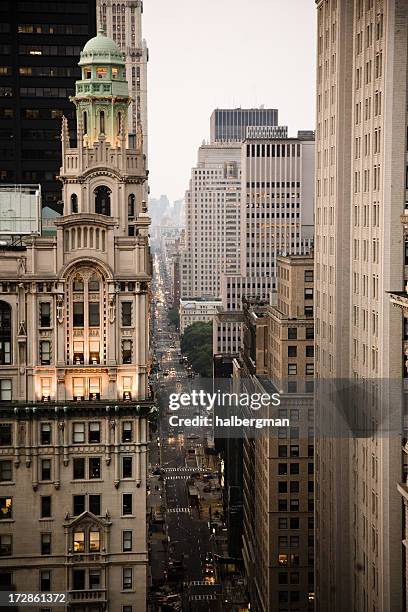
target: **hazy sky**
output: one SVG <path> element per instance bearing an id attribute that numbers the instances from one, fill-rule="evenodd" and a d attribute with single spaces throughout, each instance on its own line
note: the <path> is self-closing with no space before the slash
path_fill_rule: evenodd
<path id="1" fill-rule="evenodd" d="M 214 108 L 266 106 L 279 109 L 279 125 L 289 125 L 289 134 L 294 136 L 298 129 L 314 129 L 315 119 L 314 99 L 315 91 L 315 0 L 145 0 L 143 20 L 144 36 L 148 43 L 150 59 L 148 66 L 149 146 L 150 189 L 152 198 L 166 193 L 171 200 L 183 197 L 188 184 L 191 168 L 195 164 L 197 149 L 203 139 L 209 139 L 209 117 Z"/>

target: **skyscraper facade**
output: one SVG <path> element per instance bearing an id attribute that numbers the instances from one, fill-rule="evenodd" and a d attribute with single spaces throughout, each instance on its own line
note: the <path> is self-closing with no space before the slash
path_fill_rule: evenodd
<path id="1" fill-rule="evenodd" d="M 237 143 L 215 143 L 199 147 L 197 165 L 192 170 L 189 189 L 185 197 L 185 245 L 182 256 L 182 281 L 181 292 L 182 298 L 204 297 L 209 298 L 219 298 L 221 291 L 220 279 L 223 272 L 237 272 L 239 264 L 240 204 L 241 172 L 240 168 L 241 152 L 241 145 Z"/>
<path id="2" fill-rule="evenodd" d="M 247 127 L 247 137 L 241 144 L 241 195 L 240 218 L 240 248 L 238 270 L 233 275 L 225 270 L 221 278 L 222 311 L 217 318 L 214 333 L 214 353 L 238 352 L 241 342 L 241 326 L 238 313 L 242 311 L 242 301 L 244 297 L 268 300 L 270 291 L 276 290 L 276 260 L 279 255 L 308 253 L 313 244 L 314 170 L 314 135 L 313 131 L 299 132 L 297 138 L 289 138 L 285 126 Z"/>
<path id="3" fill-rule="evenodd" d="M 278 109 L 266 109 L 261 107 L 254 109 L 244 109 L 240 108 L 232 109 L 215 109 L 212 114 L 210 120 L 210 138 L 211 142 L 242 142 L 246 137 L 246 128 L 249 126 L 276 126 L 278 123 Z"/>
<path id="4" fill-rule="evenodd" d="M 98 27 L 103 28 L 107 35 L 111 37 L 125 54 L 127 79 L 132 100 L 128 119 L 129 123 L 129 134 L 136 134 L 140 124 L 143 136 L 143 150 L 147 157 L 148 149 L 147 86 L 147 73 L 148 51 L 146 43 L 142 36 L 142 26 L 143 0 L 96 0 L 97 16 Z"/>
<path id="5" fill-rule="evenodd" d="M 239 358 L 234 359 L 234 380 L 241 378 L 245 388 L 262 393 L 280 393 L 281 404 L 276 412 L 279 417 L 289 419 L 290 427 L 280 427 L 276 433 L 270 432 L 257 436 L 249 432 L 244 435 L 242 457 L 243 486 L 243 556 L 252 606 L 259 612 L 293 609 L 308 612 L 314 609 L 314 561 L 313 388 L 314 363 L 313 340 L 313 256 L 292 255 L 277 258 L 277 292 L 274 296 L 273 305 L 243 298 L 243 326 L 244 346 Z M 256 416 L 271 416 L 271 411 L 264 413 L 260 411 Z"/>
<path id="6" fill-rule="evenodd" d="M 127 117 L 130 101 L 123 55 L 114 41 L 101 34 L 87 42 L 80 57 L 81 76 L 73 100 L 77 119 L 76 147 L 71 142 L 66 117 L 62 125 L 62 165 L 60 170 L 65 214 L 55 221 L 57 236 L 29 238 L 18 249 L 2 246 L 0 273 L 0 583 L 5 590 L 65 592 L 69 608 L 98 612 L 107 611 L 138 612 L 146 609 L 147 554 L 146 529 L 146 488 L 148 416 L 152 404 L 148 383 L 148 295 L 151 272 L 148 238 L 150 220 L 143 204 L 143 188 L 147 175 L 141 140 L 134 146 L 128 140 Z"/>
<path id="7" fill-rule="evenodd" d="M 401 313 L 390 304 L 388 292 L 402 287 L 404 276 L 400 217 L 406 202 L 407 50 L 408 6 L 405 0 L 318 0 L 317 5 L 317 108 L 315 237 L 316 373 L 319 391 L 327 380 L 378 381 L 369 400 L 354 407 L 365 422 L 366 434 L 341 436 L 334 428 L 340 414 L 331 412 L 319 400 L 316 418 L 316 598 L 318 610 L 342 611 L 346 609 L 384 611 L 403 609 L 401 553 L 402 526 L 401 503 L 395 485 L 401 478 L 401 432 L 392 427 L 391 417 L 400 415 L 399 399 L 389 404 L 388 380 L 401 381 L 403 369 L 402 347 L 403 343 Z"/>
<path id="8" fill-rule="evenodd" d="M 45 0 L 17 2 L 5 0 L 0 3 L 0 181 L 7 184 L 16 183 L 41 183 L 43 203 L 61 211 L 61 187 L 56 179 L 61 163 L 61 155 L 59 135 L 62 114 L 69 118 L 73 137 L 75 137 L 75 118 L 69 98 L 74 92 L 75 80 L 81 75 L 76 62 L 80 50 L 88 39 L 95 33 L 96 25 L 95 4 L 94 0 L 74 0 L 69 3 Z"/>

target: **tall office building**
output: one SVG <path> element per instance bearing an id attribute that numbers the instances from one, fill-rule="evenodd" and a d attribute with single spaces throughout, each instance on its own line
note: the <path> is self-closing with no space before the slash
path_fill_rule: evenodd
<path id="1" fill-rule="evenodd" d="M 63 119 L 61 180 L 66 214 L 55 221 L 57 236 L 29 237 L 20 247 L 2 247 L 0 273 L 0 580 L 2 590 L 56 592 L 67 593 L 68 608 L 90 612 L 138 612 L 146 609 L 147 552 L 146 531 L 146 483 L 148 428 L 147 418 L 152 405 L 148 384 L 148 295 L 151 272 L 148 238 L 149 218 L 143 203 L 143 184 L 148 178 L 140 140 L 135 148 L 128 140 L 127 115 L 130 102 L 123 55 L 112 39 L 100 34 L 85 45 L 80 62 L 82 77 L 76 84 L 77 145 L 71 146 L 67 120 Z"/>
<path id="2" fill-rule="evenodd" d="M 247 137 L 241 145 L 241 199 L 240 222 L 240 249 L 238 271 L 233 274 L 224 271 L 221 280 L 222 309 L 217 316 L 214 331 L 214 352 L 218 354 L 237 353 L 241 344 L 242 302 L 244 297 L 268 300 L 270 291 L 276 290 L 276 259 L 281 254 L 307 254 L 313 244 L 314 170 L 314 133 L 310 131 L 299 131 L 296 139 L 288 137 L 286 126 L 254 126 L 247 128 Z"/>
<path id="3" fill-rule="evenodd" d="M 281 393 L 281 403 L 275 414 L 280 418 L 289 418 L 290 427 L 258 435 L 248 430 L 244 435 L 242 452 L 237 455 L 242 461 L 243 482 L 242 486 L 243 508 L 242 547 L 251 605 L 257 612 L 292 609 L 307 612 L 314 610 L 314 529 L 313 420 L 313 377 L 314 373 L 313 318 L 313 256 L 292 255 L 277 258 L 278 284 L 273 305 L 253 300 L 243 300 L 243 324 L 244 346 L 239 358 L 234 359 L 234 381 L 241 379 L 245 389 L 259 393 Z M 261 411 L 256 415 L 261 417 L 274 416 L 274 411 Z"/>
<path id="4" fill-rule="evenodd" d="M 316 595 L 317 609 L 322 611 L 367 610 L 379 612 L 406 609 L 402 599 L 403 581 L 401 559 L 402 524 L 400 499 L 397 492 L 397 482 L 401 480 L 401 437 L 391 421 L 393 415 L 400 424 L 400 392 L 392 400 L 385 381 L 399 381 L 403 370 L 401 313 L 391 305 L 387 291 L 402 289 L 404 274 L 400 217 L 406 202 L 407 53 L 408 7 L 406 0 L 317 0 L 317 114 L 315 238 L 316 374 L 318 378 L 316 428 Z M 357 403 L 351 398 L 352 408 L 361 419 L 365 433 L 341 436 L 335 429 L 342 415 L 318 400 L 325 387 L 325 379 L 352 379 L 357 382 L 378 379 L 377 386 L 371 385 L 370 397 Z"/>
<path id="5" fill-rule="evenodd" d="M 75 136 L 75 117 L 68 97 L 74 94 L 75 80 L 81 76 L 76 62 L 80 50 L 88 39 L 96 33 L 95 0 L 74 0 L 70 2 L 35 0 L 16 2 L 12 0 L 1 0 L 0 6 L 0 183 L 40 183 L 42 188 L 43 204 L 62 211 L 58 203 L 61 199 L 61 187 L 56 179 L 61 163 L 61 155 L 59 135 L 62 114 L 69 118 L 73 137 Z"/>
<path id="6" fill-rule="evenodd" d="M 215 109 L 212 114 L 210 120 L 210 138 L 211 142 L 242 142 L 246 137 L 246 128 L 249 126 L 276 126 L 278 123 L 278 109 L 266 109 L 261 107 L 254 109 L 244 109 L 240 108 L 232 109 Z"/>
<path id="7" fill-rule="evenodd" d="M 237 143 L 213 143 L 199 147 L 197 165 L 192 170 L 189 189 L 185 197 L 185 245 L 182 257 L 182 279 L 181 294 L 182 298 L 219 298 L 221 291 L 220 281 L 223 272 L 233 273 L 238 271 L 239 261 L 240 207 L 240 196 L 241 178 L 240 173 L 241 145 Z"/>
<path id="8" fill-rule="evenodd" d="M 132 100 L 129 115 L 129 134 L 136 134 L 140 124 L 143 134 L 143 150 L 147 157 L 148 147 L 147 87 L 147 73 L 148 51 L 146 42 L 142 37 L 142 26 L 143 0 L 96 0 L 98 27 L 102 28 L 118 45 L 125 54 L 126 58 L 126 65 L 127 79 Z"/>

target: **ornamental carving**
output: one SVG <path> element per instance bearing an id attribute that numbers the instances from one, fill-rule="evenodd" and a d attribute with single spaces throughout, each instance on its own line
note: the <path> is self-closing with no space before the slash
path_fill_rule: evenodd
<path id="1" fill-rule="evenodd" d="M 64 312 L 63 297 L 62 295 L 58 295 L 57 300 L 56 314 L 58 323 L 62 324 L 64 320 Z"/>
<path id="2" fill-rule="evenodd" d="M 110 296 L 109 299 L 108 315 L 109 321 L 110 323 L 114 323 L 116 319 L 116 303 L 115 296 Z"/>

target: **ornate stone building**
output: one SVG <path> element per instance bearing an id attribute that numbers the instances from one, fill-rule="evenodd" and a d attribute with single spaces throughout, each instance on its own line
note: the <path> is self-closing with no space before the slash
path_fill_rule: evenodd
<path id="1" fill-rule="evenodd" d="M 126 78 L 124 57 L 114 41 L 100 33 L 86 44 L 79 63 L 83 72 L 72 101 L 76 107 L 78 127 L 76 147 L 71 146 L 66 119 L 62 129 L 63 162 L 60 175 L 63 186 L 64 215 L 56 221 L 57 237 L 29 237 L 17 251 L 11 247 L 0 248 L 0 585 L 26 591 L 68 592 L 68 609 L 77 612 L 138 612 L 145 610 L 147 562 L 146 523 L 146 460 L 148 431 L 147 416 L 152 409 L 148 383 L 148 293 L 151 276 L 148 230 L 150 222 L 142 196 L 147 176 L 141 131 L 134 148 L 128 146 L 128 111 L 130 100 Z"/>

